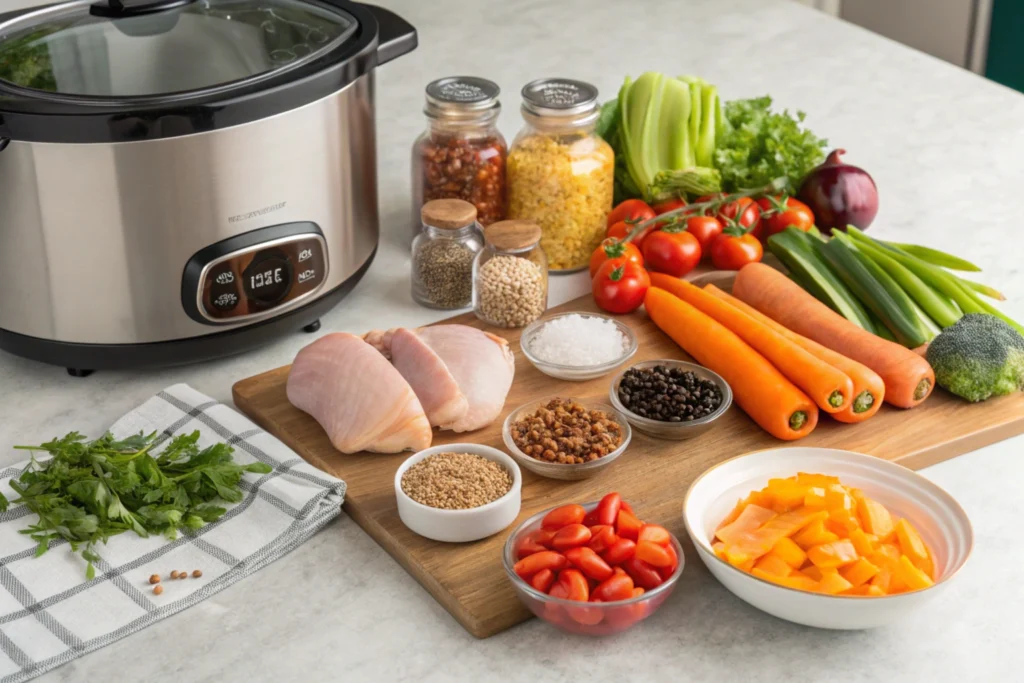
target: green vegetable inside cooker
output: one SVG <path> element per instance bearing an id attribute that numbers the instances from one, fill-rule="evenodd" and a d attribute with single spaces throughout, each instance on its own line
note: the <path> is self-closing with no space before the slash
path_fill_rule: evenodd
<path id="1" fill-rule="evenodd" d="M 118 440 L 109 433 L 90 443 L 77 431 L 39 446 L 15 447 L 33 452 L 32 465 L 9 484 L 19 495 L 14 504 L 24 503 L 39 519 L 21 532 L 38 542 L 36 557 L 46 552 L 51 541 L 66 540 L 87 561 L 86 578 L 95 577 L 94 563 L 101 559 L 95 545 L 129 530 L 144 538 L 157 533 L 174 540 L 179 530 L 194 530 L 220 518 L 226 511 L 219 501 L 237 503 L 244 497 L 239 483 L 245 472 L 268 473 L 272 468 L 264 463 L 238 464 L 232 459 L 233 448 L 223 442 L 201 450 L 198 445 L 199 431 L 174 437 L 158 455 L 154 453 L 159 440 L 156 432 L 147 436 L 141 434 Z M 35 460 L 34 452 L 44 452 L 53 457 L 43 461 Z M 8 507 L 8 500 L 0 493 L 0 513 Z"/>

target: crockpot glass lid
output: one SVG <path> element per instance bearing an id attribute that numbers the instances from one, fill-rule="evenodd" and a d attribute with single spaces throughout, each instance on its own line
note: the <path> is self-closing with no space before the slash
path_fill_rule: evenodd
<path id="1" fill-rule="evenodd" d="M 223 88 L 265 79 L 310 61 L 340 46 L 355 35 L 359 24 L 349 13 L 314 0 L 84 0 L 30 13 L 0 27 L 0 79 L 12 85 L 58 95 L 91 98 L 140 98 Z"/>

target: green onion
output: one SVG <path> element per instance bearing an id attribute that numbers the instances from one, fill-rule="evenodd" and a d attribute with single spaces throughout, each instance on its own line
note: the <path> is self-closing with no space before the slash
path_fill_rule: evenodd
<path id="1" fill-rule="evenodd" d="M 995 300 L 1002 301 L 1006 300 L 1006 297 L 999 291 L 987 285 L 958 277 L 959 282 L 972 290 Z"/>
<path id="2" fill-rule="evenodd" d="M 972 263 L 961 258 L 932 248 L 916 245 L 892 242 L 882 242 L 890 246 L 896 247 L 926 263 L 959 271 L 980 272 L 981 268 Z"/>

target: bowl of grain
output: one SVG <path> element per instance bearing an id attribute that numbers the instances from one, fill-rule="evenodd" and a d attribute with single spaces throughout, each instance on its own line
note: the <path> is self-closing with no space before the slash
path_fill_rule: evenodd
<path id="1" fill-rule="evenodd" d="M 408 458 L 398 469 L 395 476 L 395 489 L 399 517 L 410 530 L 424 537 L 443 542 L 470 542 L 496 534 L 514 522 L 520 512 L 522 475 L 515 461 L 500 450 L 479 444 L 456 443 L 427 448 Z"/>
<path id="2" fill-rule="evenodd" d="M 581 312 L 571 312 L 543 318 L 532 323 L 524 329 L 520 339 L 522 353 L 540 372 L 558 379 L 573 381 L 587 381 L 609 373 L 634 355 L 638 347 L 637 337 L 629 326 L 614 318 L 598 314 Z"/>
<path id="3" fill-rule="evenodd" d="M 599 400 L 556 397 L 548 397 L 526 403 L 511 412 L 503 423 L 502 433 L 505 446 L 519 465 L 541 476 L 562 480 L 578 480 L 592 476 L 618 458 L 628 448 L 632 432 L 629 424 L 620 412 Z"/>

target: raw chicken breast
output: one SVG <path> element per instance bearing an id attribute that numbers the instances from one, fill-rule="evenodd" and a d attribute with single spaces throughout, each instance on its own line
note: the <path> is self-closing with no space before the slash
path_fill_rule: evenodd
<path id="1" fill-rule="evenodd" d="M 493 422 L 500 414 L 514 375 L 514 357 L 505 339 L 464 325 L 438 325 L 410 330 L 399 328 L 385 331 L 377 330 L 367 333 L 363 338 L 392 361 L 414 390 L 424 406 L 432 424 L 441 428 L 461 432 L 479 429 Z M 460 404 L 466 407 L 458 413 Z"/>
<path id="2" fill-rule="evenodd" d="M 431 444 L 432 430 L 420 402 L 407 381 L 376 349 L 359 337 L 345 333 L 333 333 L 319 339 L 301 350 L 292 365 L 287 382 L 287 397 L 293 405 L 314 417 L 327 433 L 334 447 L 345 453 L 355 453 L 364 450 L 387 453 L 423 449 Z"/>
<path id="3" fill-rule="evenodd" d="M 442 427 L 453 424 L 465 416 L 469 408 L 468 401 L 443 360 L 434 351 L 415 331 L 399 327 L 390 333 L 390 355 L 393 365 L 412 387 L 424 410 L 431 425 Z"/>

